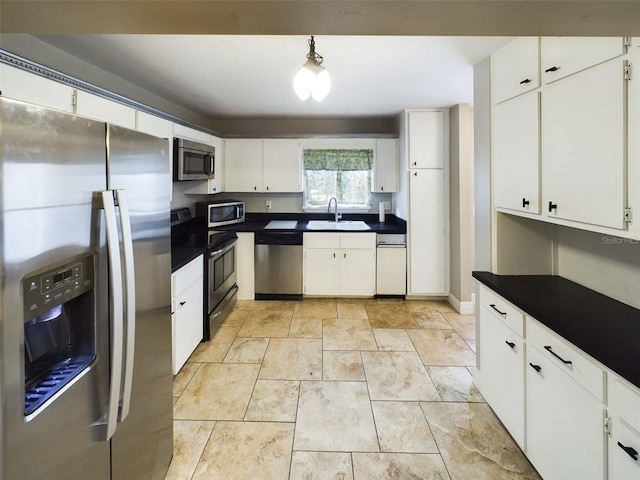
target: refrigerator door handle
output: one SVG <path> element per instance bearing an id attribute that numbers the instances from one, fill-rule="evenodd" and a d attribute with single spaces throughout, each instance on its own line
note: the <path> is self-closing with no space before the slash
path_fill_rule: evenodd
<path id="1" fill-rule="evenodd" d="M 124 283 L 125 305 L 124 312 L 126 331 L 126 336 L 124 362 L 124 374 L 118 421 L 123 422 L 129 413 L 132 387 L 135 344 L 136 313 L 135 290 L 135 277 L 133 243 L 129 210 L 125 190 L 115 190 L 116 199 L 119 207 L 124 265 Z"/>
<path id="2" fill-rule="evenodd" d="M 105 216 L 106 232 L 109 262 L 110 293 L 110 310 L 112 329 L 111 362 L 111 373 L 106 428 L 106 441 L 110 440 L 114 434 L 117 426 L 120 392 L 122 377 L 124 324 L 123 323 L 123 292 L 120 250 L 113 192 L 108 190 L 101 192 L 102 204 Z"/>

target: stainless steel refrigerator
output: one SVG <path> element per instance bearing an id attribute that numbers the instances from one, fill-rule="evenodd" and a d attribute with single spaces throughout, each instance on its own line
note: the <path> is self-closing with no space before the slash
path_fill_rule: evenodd
<path id="1" fill-rule="evenodd" d="M 172 391 L 170 293 L 169 156 L 168 141 L 96 121 L 3 98 L 0 102 L 0 313 L 0 480 L 71 479 L 163 479 L 172 455 Z"/>

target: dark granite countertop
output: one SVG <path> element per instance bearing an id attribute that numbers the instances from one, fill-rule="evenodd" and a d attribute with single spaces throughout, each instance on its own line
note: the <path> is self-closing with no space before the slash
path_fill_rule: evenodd
<path id="1" fill-rule="evenodd" d="M 640 310 L 632 307 L 595 291 L 558 276 L 540 275 L 496 275 L 489 272 L 475 271 L 473 277 L 570 342 L 636 386 L 640 388 Z"/>
<path id="2" fill-rule="evenodd" d="M 171 261 L 172 273 L 173 273 L 187 264 L 194 259 L 199 255 L 205 252 L 205 248 L 191 247 L 171 247 Z"/>

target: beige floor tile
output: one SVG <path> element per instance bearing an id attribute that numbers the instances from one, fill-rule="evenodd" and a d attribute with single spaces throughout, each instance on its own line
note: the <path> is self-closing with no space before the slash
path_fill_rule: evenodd
<path id="1" fill-rule="evenodd" d="M 338 318 L 357 319 L 367 319 L 367 312 L 363 301 L 359 300 L 345 301 L 339 298 L 337 305 Z"/>
<path id="2" fill-rule="evenodd" d="M 476 341 L 465 340 L 470 349 L 475 353 L 476 353 Z"/>
<path id="3" fill-rule="evenodd" d="M 400 298 L 376 298 L 372 299 L 368 298 L 364 300 L 365 305 L 369 306 L 370 305 L 378 306 L 383 305 L 396 305 L 403 304 L 406 302 Z"/>
<path id="4" fill-rule="evenodd" d="M 261 303 L 265 303 L 265 310 L 281 310 L 294 311 L 296 304 L 297 306 L 301 301 L 292 300 L 262 300 Z"/>
<path id="5" fill-rule="evenodd" d="M 294 338 L 322 338 L 322 319 L 310 319 L 294 318 L 291 323 L 289 334 L 289 337 Z"/>
<path id="6" fill-rule="evenodd" d="M 464 340 L 476 341 L 476 330 L 475 315 L 464 315 L 456 313 L 443 313 L 443 315 L 449 324 L 451 324 Z"/>
<path id="7" fill-rule="evenodd" d="M 264 301 L 248 300 L 238 300 L 234 308 L 234 309 L 239 310 L 262 310 L 267 309 L 268 303 Z"/>
<path id="8" fill-rule="evenodd" d="M 296 381 L 266 380 L 257 380 L 244 420 L 251 421 L 295 422 L 296 418 L 299 387 L 300 382 Z"/>
<path id="9" fill-rule="evenodd" d="M 324 382 L 301 382 L 297 421 L 295 429 L 294 449 L 316 451 L 346 451 L 379 452 L 378 442 L 366 384 L 362 382 Z"/>
<path id="10" fill-rule="evenodd" d="M 365 378 L 360 351 L 323 351 L 323 380 L 356 381 L 365 381 Z"/>
<path id="11" fill-rule="evenodd" d="M 174 442 L 173 455 L 165 480 L 178 480 L 191 479 L 194 472 L 197 466 L 201 455 L 215 425 L 214 421 L 174 421 L 173 426 L 173 434 Z"/>
<path id="12" fill-rule="evenodd" d="M 251 311 L 238 332 L 238 337 L 287 337 L 289 332 L 292 316 L 292 311 L 288 310 L 258 310 L 256 311 Z"/>
<path id="13" fill-rule="evenodd" d="M 261 363 L 263 359 L 269 342 L 269 338 L 236 338 L 230 347 L 224 359 L 224 363 Z"/>
<path id="14" fill-rule="evenodd" d="M 372 329 L 378 346 L 378 350 L 383 351 L 416 351 L 408 336 L 405 330 L 401 329 Z"/>
<path id="15" fill-rule="evenodd" d="M 208 363 L 202 365 L 198 370 L 174 407 L 174 418 L 185 420 L 242 420 L 251 397 L 260 366 L 252 364 L 232 364 Z"/>
<path id="16" fill-rule="evenodd" d="M 211 340 L 200 343 L 188 361 L 191 362 L 222 362 L 238 331 L 238 327 L 227 327 L 221 326 L 215 333 Z"/>
<path id="17" fill-rule="evenodd" d="M 295 307 L 293 315 L 294 318 L 317 318 L 321 319 L 330 318 L 337 318 L 337 304 L 335 299 L 310 299 L 299 303 Z"/>
<path id="18" fill-rule="evenodd" d="M 426 329 L 447 329 L 451 330 L 453 328 L 446 320 L 442 313 L 438 312 L 433 311 L 429 312 L 412 312 L 413 319 L 419 324 L 421 328 Z"/>
<path id="19" fill-rule="evenodd" d="M 291 470 L 289 480 L 353 480 L 353 475 L 351 457 L 350 453 L 316 452 L 293 451 Z"/>
<path id="20" fill-rule="evenodd" d="M 451 480 L 440 455 L 432 454 L 364 453 L 353 453 L 354 480 Z M 479 477 L 467 477 L 475 479 Z"/>
<path id="21" fill-rule="evenodd" d="M 475 354 L 464 341 L 455 331 L 449 330 L 407 330 L 409 336 L 424 364 L 430 366 L 434 365 L 445 366 L 471 366 L 475 365 Z"/>
<path id="22" fill-rule="evenodd" d="M 363 363 L 371 400 L 438 401 L 440 398 L 419 357 L 416 352 L 362 352 Z"/>
<path id="23" fill-rule="evenodd" d="M 173 396 L 177 397 L 181 395 L 188 384 L 189 383 L 200 366 L 200 363 L 185 363 L 182 368 L 174 378 L 173 381 Z"/>
<path id="24" fill-rule="evenodd" d="M 473 380 L 471 375 L 466 367 L 448 367 L 428 366 L 427 370 L 443 401 L 450 402 L 484 402 L 485 400 L 473 384 Z"/>
<path id="25" fill-rule="evenodd" d="M 234 308 L 229 314 L 223 322 L 221 326 L 235 326 L 240 327 L 243 323 L 251 311 L 247 309 L 242 309 Z"/>
<path id="26" fill-rule="evenodd" d="M 369 321 L 365 319 L 325 319 L 323 322 L 323 350 L 372 350 L 377 351 L 377 345 Z"/>
<path id="27" fill-rule="evenodd" d="M 440 403 L 420 403 L 422 407 L 449 472 L 453 480 L 464 480 L 472 478 L 498 480 L 537 480 L 541 479 L 486 403 L 450 403 L 442 402 Z"/>
<path id="28" fill-rule="evenodd" d="M 418 402 L 372 401 L 372 405 L 381 452 L 412 453 L 439 453 L 438 449 L 423 412 Z"/>
<path id="29" fill-rule="evenodd" d="M 395 304 L 367 304 L 366 307 L 368 318 L 372 328 L 421 328 L 411 315 L 404 302 Z"/>
<path id="30" fill-rule="evenodd" d="M 291 457 L 294 425 L 289 423 L 243 422 L 217 422 L 194 475 L 192 480 L 209 480 L 214 479 L 237 480 L 254 480 L 258 479 L 281 480 L 288 480 Z"/>
<path id="31" fill-rule="evenodd" d="M 290 338 L 271 338 L 262 365 L 259 376 L 260 379 L 292 380 L 322 380 L 322 339 Z"/>
<path id="32" fill-rule="evenodd" d="M 440 313 L 448 312 L 455 313 L 456 311 L 452 306 L 445 301 L 431 300 L 409 300 L 411 301 L 406 301 L 406 305 L 410 312 L 442 312 Z"/>

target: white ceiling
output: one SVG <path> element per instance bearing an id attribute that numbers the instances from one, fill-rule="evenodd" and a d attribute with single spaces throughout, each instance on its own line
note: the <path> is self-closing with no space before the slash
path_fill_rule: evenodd
<path id="1" fill-rule="evenodd" d="M 75 34 L 71 35 L 37 35 L 39 39 L 206 117 L 354 117 L 395 115 L 405 108 L 420 107 L 446 107 L 460 103 L 473 103 L 473 66 L 510 41 L 512 37 L 340 36 L 316 36 L 316 51 L 324 57 L 324 64 L 331 77 L 332 87 L 329 96 L 321 103 L 311 99 L 303 102 L 296 97 L 292 88 L 293 77 L 305 60 L 308 49 L 306 36 L 202 35 L 93 35 Z"/>

